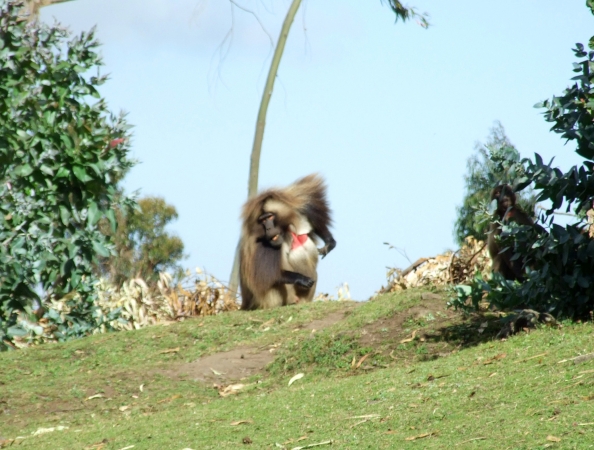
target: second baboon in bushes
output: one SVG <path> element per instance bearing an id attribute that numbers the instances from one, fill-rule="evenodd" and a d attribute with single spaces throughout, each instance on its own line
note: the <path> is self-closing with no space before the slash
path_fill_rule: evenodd
<path id="1" fill-rule="evenodd" d="M 491 193 L 491 200 L 497 200 L 497 209 L 494 215 L 495 222 L 491 223 L 487 241 L 488 248 L 492 261 L 492 271 L 499 273 L 507 280 L 514 280 L 523 281 L 523 268 L 521 259 L 511 260 L 513 253 L 513 249 L 509 248 L 502 252 L 502 250 L 497 238 L 502 233 L 500 222 L 514 222 L 521 225 L 535 226 L 534 222 L 531 217 L 518 206 L 516 204 L 516 196 L 511 186 L 507 185 L 499 185 L 494 188 Z"/>
<path id="2" fill-rule="evenodd" d="M 324 257 L 335 247 L 336 243 L 329 229 L 331 222 L 331 214 L 326 197 L 326 187 L 322 178 L 315 173 L 300 179 L 286 188 L 275 188 L 264 191 L 245 203 L 242 213 L 242 231 L 240 253 L 240 283 L 242 295 L 242 310 L 276 307 L 313 299 L 317 278 L 318 253 Z M 319 250 L 316 245 L 316 237 L 322 239 L 325 245 Z"/>

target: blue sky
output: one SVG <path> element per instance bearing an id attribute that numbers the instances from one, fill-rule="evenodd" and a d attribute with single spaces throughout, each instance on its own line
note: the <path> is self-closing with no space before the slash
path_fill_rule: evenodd
<path id="1" fill-rule="evenodd" d="M 319 172 L 326 178 L 335 222 L 336 249 L 319 264 L 318 291 L 333 293 L 342 282 L 349 282 L 353 299 L 366 299 L 385 283 L 386 266 L 404 268 L 410 263 L 395 250 L 388 250 L 383 241 L 405 250 L 411 261 L 455 248 L 452 231 L 457 207 L 463 200 L 466 163 L 477 141 L 484 141 L 494 121 L 499 120 L 523 157 L 537 152 L 565 170 L 580 161 L 573 149 L 552 133 L 534 104 L 562 91 L 571 82 L 574 43 L 587 41 L 594 33 L 594 20 L 583 0 L 502 0 L 497 2 L 414 0 L 409 3 L 430 14 L 431 28 L 425 30 L 413 22 L 395 24 L 392 12 L 378 0 L 350 2 L 305 0 L 291 31 L 269 109 L 260 169 L 260 187 L 283 186 L 308 173 Z M 109 79 L 101 91 L 113 111 L 126 110 L 134 127 L 133 156 L 141 161 L 124 181 L 128 192 L 162 196 L 178 209 L 179 219 L 169 229 L 183 239 L 189 257 L 182 263 L 189 268 L 200 266 L 224 281 L 228 279 L 240 226 L 239 212 L 247 194 L 248 168 L 257 111 L 272 52 L 270 40 L 253 16 L 233 7 L 227 0 L 78 0 L 42 9 L 42 20 L 56 19 L 76 32 L 96 26 Z M 275 41 L 290 1 L 286 0 L 236 0 L 255 12 Z"/>

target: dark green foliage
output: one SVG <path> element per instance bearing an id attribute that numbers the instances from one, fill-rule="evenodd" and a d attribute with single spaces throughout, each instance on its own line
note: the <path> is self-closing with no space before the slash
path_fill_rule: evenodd
<path id="1" fill-rule="evenodd" d="M 528 307 L 549 312 L 557 316 L 578 318 L 588 317 L 593 308 L 594 288 L 594 242 L 586 237 L 574 226 L 563 227 L 553 223 L 549 234 L 545 234 L 541 239 L 536 239 L 534 232 L 526 227 L 520 227 L 506 231 L 515 239 L 515 249 L 519 257 L 526 261 L 528 265 L 535 264 L 536 270 L 530 271 L 524 283 L 510 282 L 498 276 L 488 282 L 478 278 L 474 279 L 475 284 L 470 287 L 457 287 L 458 296 L 454 306 L 461 306 L 460 301 L 470 295 L 474 307 L 478 306 L 482 292 L 487 291 L 489 302 L 502 309 L 515 309 L 521 307 Z"/>
<path id="2" fill-rule="evenodd" d="M 586 52 L 582 44 L 576 44 L 575 55 L 582 60 L 574 64 L 574 71 L 578 74 L 571 79 L 577 82 L 565 90 L 563 95 L 543 102 L 537 106 L 546 108 L 545 119 L 553 124 L 551 130 L 559 134 L 568 141 L 576 141 L 576 152 L 585 159 L 582 166 L 574 166 L 564 174 L 558 169 L 554 169 L 543 163 L 542 159 L 537 155 L 534 162 L 530 161 L 527 164 L 529 177 L 524 183 L 534 182 L 536 188 L 542 190 L 540 198 L 553 201 L 552 209 L 559 209 L 565 201 L 567 212 L 574 206 L 578 212 L 592 207 L 592 199 L 594 195 L 594 181 L 592 177 L 594 153 L 594 93 L 592 85 L 594 81 L 594 51 Z"/>
<path id="3" fill-rule="evenodd" d="M 105 103 L 96 90 L 107 79 L 96 72 L 101 60 L 96 52 L 98 45 L 92 31 L 68 41 L 69 33 L 60 27 L 27 22 L 20 17 L 22 5 L 1 1 L 0 10 L 0 342 L 22 331 L 16 326 L 19 313 L 30 313 L 32 305 L 69 294 L 71 311 L 59 319 L 66 324 L 59 332 L 61 337 L 81 336 L 100 324 L 94 313 L 92 293 L 92 267 L 97 255 L 108 256 L 111 248 L 106 238 L 99 230 L 97 224 L 103 217 L 115 228 L 116 182 L 131 165 L 128 155 L 128 127 L 124 118 L 111 116 Z M 95 75 L 85 76 L 92 69 Z M 49 311 L 50 319 L 57 314 Z"/>
<path id="4" fill-rule="evenodd" d="M 553 124 L 551 130 L 576 144 L 576 152 L 584 158 L 582 165 L 573 167 L 565 173 L 544 163 L 539 155 L 535 155 L 534 161 L 526 160 L 516 163 L 518 177 L 514 180 L 520 188 L 531 185 L 539 192 L 538 201 L 550 201 L 552 205 L 547 214 L 548 232 L 538 234 L 526 227 L 504 227 L 502 238 L 514 247 L 515 258 L 519 258 L 530 268 L 524 284 L 511 283 L 496 277 L 487 283 L 477 278 L 473 286 L 458 289 L 458 299 L 452 303 L 460 307 L 469 294 L 475 306 L 482 290 L 488 291 L 488 301 L 501 308 L 527 306 L 559 316 L 572 318 L 589 317 L 594 307 L 594 242 L 577 224 L 562 226 L 552 223 L 552 211 L 565 206 L 567 211 L 574 209 L 579 215 L 591 208 L 594 195 L 594 82 L 594 51 L 586 51 L 582 44 L 576 44 L 574 52 L 579 61 L 574 64 L 574 82 L 562 95 L 535 105 L 547 109 L 544 113 L 545 119 Z"/>
<path id="5" fill-rule="evenodd" d="M 512 184 L 517 175 L 515 171 L 520 160 L 520 153 L 511 142 L 507 136 L 501 123 L 496 121 L 485 144 L 479 143 L 475 144 L 475 154 L 470 157 L 467 162 L 467 173 L 464 178 L 466 191 L 462 206 L 457 207 L 457 219 L 455 224 L 454 233 L 457 242 L 461 245 L 467 236 L 471 236 L 478 240 L 485 240 L 489 225 L 489 221 L 484 219 L 483 215 L 477 213 L 489 203 L 491 190 L 498 184 Z M 533 215 L 536 196 L 530 192 L 522 194 L 518 193 L 518 203 L 523 210 Z"/>
<path id="6" fill-rule="evenodd" d="M 416 9 L 411 7 L 405 6 L 398 0 L 386 0 L 392 10 L 395 14 L 396 22 L 399 18 L 403 21 L 409 20 L 413 18 L 417 19 L 419 24 L 424 28 L 428 28 L 429 24 L 428 19 L 428 13 L 418 13 Z"/>
<path id="7" fill-rule="evenodd" d="M 107 235 L 111 235 L 115 246 L 115 254 L 101 260 L 99 271 L 110 279 L 116 286 L 120 286 L 123 282 L 132 278 L 139 277 L 145 280 L 149 286 L 154 286 L 159 279 L 159 272 L 168 270 L 179 276 L 183 271 L 178 263 L 183 257 L 184 244 L 179 237 L 170 235 L 165 229 L 167 225 L 178 217 L 175 207 L 166 203 L 163 198 L 155 197 L 146 197 L 138 201 L 138 208 L 130 210 L 125 214 L 121 209 L 117 214 L 118 228 L 114 235 L 105 220 L 101 225 Z"/>

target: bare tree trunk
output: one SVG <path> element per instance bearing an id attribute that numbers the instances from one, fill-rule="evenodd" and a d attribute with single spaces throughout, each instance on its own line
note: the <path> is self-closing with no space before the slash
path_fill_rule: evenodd
<path id="1" fill-rule="evenodd" d="M 241 239 L 237 244 L 231 273 L 228 287 L 230 292 L 235 295 L 238 294 L 239 280 L 239 273 L 240 267 L 239 260 Z"/>
<path id="2" fill-rule="evenodd" d="M 258 186 L 260 157 L 266 121 L 267 110 L 273 90 L 275 80 L 290 29 L 302 0 L 293 0 L 285 18 L 275 50 L 269 71 L 261 102 L 257 120 L 255 135 L 251 154 L 250 169 L 248 183 L 248 198 L 255 196 L 257 192 Z M 229 289 L 233 292 L 237 292 L 239 283 L 239 252 L 240 244 L 238 244 L 236 249 L 234 261 L 229 283 Z"/>
<path id="3" fill-rule="evenodd" d="M 42 7 L 49 6 L 55 4 L 62 3 L 73 0 L 25 0 L 25 5 L 29 15 L 29 20 L 34 20 L 38 18 L 39 12 Z"/>

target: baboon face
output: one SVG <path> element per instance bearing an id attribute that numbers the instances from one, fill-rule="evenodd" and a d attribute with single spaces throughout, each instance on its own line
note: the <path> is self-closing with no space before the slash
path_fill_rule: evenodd
<path id="1" fill-rule="evenodd" d="M 265 233 L 261 240 L 263 244 L 271 247 L 277 249 L 281 247 L 283 243 L 283 231 L 277 223 L 275 214 L 269 212 L 261 215 L 258 220 L 262 225 Z"/>
<path id="2" fill-rule="evenodd" d="M 495 188 L 491 196 L 491 200 L 496 199 L 498 203 L 497 211 L 501 218 L 505 215 L 507 210 L 515 205 L 516 201 L 516 197 L 512 189 L 509 185 L 503 185 Z"/>

